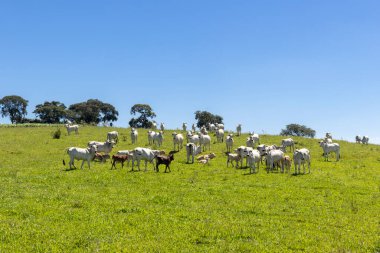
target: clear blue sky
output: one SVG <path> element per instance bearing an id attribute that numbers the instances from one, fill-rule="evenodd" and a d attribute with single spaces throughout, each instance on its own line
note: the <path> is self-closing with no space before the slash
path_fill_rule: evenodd
<path id="1" fill-rule="evenodd" d="M 127 127 L 130 117 L 129 110 L 135 103 L 146 103 L 151 105 L 158 116 L 156 122 L 163 122 L 170 128 L 180 127 L 182 122 L 193 123 L 195 110 L 206 110 L 223 117 L 227 129 L 234 129 L 238 123 L 242 123 L 244 132 L 251 131 L 277 134 L 289 123 L 303 124 L 316 130 L 318 138 L 326 132 L 332 132 L 334 138 L 353 141 L 355 135 L 368 135 L 372 143 L 380 143 L 380 119 L 379 115 L 380 75 L 380 1 L 356 0 L 335 1 L 331 0 L 199 1 L 195 0 L 187 1 L 78 1 L 62 0 L 28 1 L 9 0 L 0 2 L 0 96 L 17 95 L 29 100 L 28 117 L 33 118 L 35 106 L 46 101 L 60 101 L 67 106 L 93 98 L 114 105 L 119 112 L 119 119 L 114 125 Z M 4 124 L 9 119 L 0 119 Z"/>

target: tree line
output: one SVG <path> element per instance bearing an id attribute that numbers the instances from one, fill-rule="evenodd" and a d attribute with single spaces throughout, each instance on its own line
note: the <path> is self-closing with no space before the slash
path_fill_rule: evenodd
<path id="1" fill-rule="evenodd" d="M 74 104 L 67 107 L 62 103 L 58 101 L 46 101 L 42 104 L 38 104 L 33 112 L 37 118 L 31 119 L 26 118 L 27 112 L 28 100 L 16 95 L 4 96 L 0 101 L 1 117 L 9 117 L 12 124 L 29 123 L 45 123 L 52 124 L 63 123 L 68 120 L 74 122 L 88 124 L 96 124 L 110 122 L 111 126 L 113 121 L 117 121 L 119 113 L 113 105 L 101 101 L 97 99 L 90 99 L 86 101 Z M 153 124 L 153 120 L 156 116 L 151 106 L 147 104 L 136 104 L 131 107 L 130 114 L 134 116 L 129 122 L 130 127 L 141 128 L 151 128 Z M 281 131 L 280 135 L 302 136 L 314 138 L 315 134 L 314 130 L 305 126 L 297 124 L 291 124 Z M 196 124 L 198 128 L 206 126 L 210 123 L 223 123 L 223 117 L 218 115 L 213 114 L 207 111 L 196 111 L 195 116 Z"/>

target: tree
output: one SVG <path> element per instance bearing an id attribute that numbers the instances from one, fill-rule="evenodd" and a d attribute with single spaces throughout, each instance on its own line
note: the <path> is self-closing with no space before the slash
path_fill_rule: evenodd
<path id="1" fill-rule="evenodd" d="M 32 112 L 34 113 L 40 118 L 42 123 L 60 123 L 61 121 L 62 120 L 66 118 L 67 114 L 66 110 L 66 106 L 64 104 L 57 101 L 53 101 L 51 102 L 44 102 L 44 104 L 40 104 L 36 105 L 36 109 Z"/>
<path id="2" fill-rule="evenodd" d="M 104 103 L 100 100 L 94 99 L 90 99 L 85 102 L 74 104 L 69 106 L 69 111 L 68 116 L 78 122 L 84 122 L 90 124 L 94 123 L 97 124 L 101 122 L 112 121 L 117 121 L 118 112 L 112 104 Z"/>
<path id="3" fill-rule="evenodd" d="M 297 136 L 309 137 L 314 138 L 316 131 L 303 125 L 295 124 L 290 124 L 286 126 L 286 129 L 282 129 L 280 135 L 284 135 Z"/>
<path id="4" fill-rule="evenodd" d="M 150 128 L 152 127 L 152 123 L 153 122 L 148 119 L 152 119 L 157 116 L 156 115 L 148 104 L 135 104 L 131 109 L 130 113 L 132 114 L 130 115 L 136 115 L 137 112 L 141 115 L 137 118 L 133 118 L 129 121 L 129 125 L 132 127 L 141 128 Z"/>
<path id="5" fill-rule="evenodd" d="M 207 126 L 210 123 L 214 123 L 212 124 L 218 123 L 222 124 L 223 123 L 223 119 L 221 116 L 212 114 L 212 113 L 205 111 L 196 111 L 195 114 L 195 118 L 197 121 L 197 127 L 199 128 L 203 126 Z"/>
<path id="6" fill-rule="evenodd" d="M 21 97 L 16 95 L 10 95 L 12 96 L 7 96 L 3 97 L 0 101 L 1 113 L 2 117 L 6 117 L 9 116 L 12 124 L 15 123 L 21 123 L 26 115 L 27 113 L 26 108 L 28 104 L 28 101 Z"/>

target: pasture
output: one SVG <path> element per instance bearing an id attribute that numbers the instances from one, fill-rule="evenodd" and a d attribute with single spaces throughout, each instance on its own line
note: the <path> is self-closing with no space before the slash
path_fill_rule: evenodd
<path id="1" fill-rule="evenodd" d="M 116 164 L 117 169 L 111 170 L 111 163 L 92 162 L 90 170 L 85 163 L 83 169 L 67 170 L 68 157 L 64 150 L 69 146 L 85 147 L 90 140 L 105 141 L 107 131 L 118 130 L 119 142 L 111 154 L 119 150 L 148 146 L 147 130 L 139 129 L 138 143 L 132 146 L 128 129 L 84 126 L 79 129 L 79 135 L 72 134 L 68 136 L 65 129 L 61 127 L 62 135 L 60 139 L 54 139 L 50 136 L 57 127 L 24 127 L 0 128 L 0 252 L 292 252 L 380 252 L 380 146 L 359 144 L 337 141 L 341 146 L 341 160 L 336 163 L 333 155 L 329 162 L 325 162 L 317 139 L 295 138 L 297 148 L 305 147 L 311 150 L 311 173 L 294 176 L 294 164 L 289 174 L 273 172 L 267 174 L 263 164 L 257 174 L 248 174 L 249 169 L 226 168 L 225 143 L 213 144 L 216 139 L 213 135 L 211 149 L 217 156 L 209 165 L 186 164 L 186 148 L 174 155 L 170 173 L 163 173 L 164 165 L 157 174 L 150 163 L 147 170 L 136 172 L 128 172 L 132 168 Z M 168 153 L 173 147 L 171 136 L 172 131 L 165 131 L 162 149 Z M 284 137 L 263 135 L 260 143 L 279 145 Z M 245 144 L 247 133 L 235 138 L 234 148 Z M 62 166 L 62 159 L 66 159 L 66 166 Z"/>

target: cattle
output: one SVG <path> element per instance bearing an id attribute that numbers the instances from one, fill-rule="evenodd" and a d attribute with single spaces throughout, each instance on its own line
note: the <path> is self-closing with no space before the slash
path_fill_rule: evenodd
<path id="1" fill-rule="evenodd" d="M 138 135 L 138 131 L 134 128 L 132 128 L 131 131 L 131 138 L 132 144 L 136 144 L 137 143 Z"/>
<path id="2" fill-rule="evenodd" d="M 249 137 L 254 140 L 254 143 L 256 143 L 260 144 L 260 136 L 259 135 L 254 133 L 250 133 L 250 136 Z"/>
<path id="3" fill-rule="evenodd" d="M 108 154 L 106 154 L 96 153 L 93 159 L 94 161 L 96 160 L 102 163 L 107 161 L 107 159 L 110 159 L 110 155 Z"/>
<path id="4" fill-rule="evenodd" d="M 323 140 L 324 142 L 329 143 L 333 143 L 332 139 L 330 138 L 325 137 Z"/>
<path id="5" fill-rule="evenodd" d="M 253 173 L 258 172 L 259 168 L 259 165 L 261 160 L 261 156 L 259 151 L 257 150 L 250 150 L 246 159 L 247 159 L 248 165 L 250 168 L 250 173 Z M 257 171 L 256 169 L 257 166 Z"/>
<path id="6" fill-rule="evenodd" d="M 156 157 L 156 172 L 159 172 L 159 165 L 162 164 L 166 165 L 165 172 L 166 174 L 168 168 L 170 173 L 171 172 L 170 168 L 170 164 L 174 159 L 174 155 L 172 154 L 168 155 L 170 156 L 158 155 Z"/>
<path id="7" fill-rule="evenodd" d="M 326 138 L 328 138 L 332 139 L 332 134 L 329 132 L 328 131 L 325 135 Z"/>
<path id="8" fill-rule="evenodd" d="M 205 151 L 207 146 L 208 146 L 208 150 L 210 150 L 211 141 L 211 137 L 207 134 L 202 134 L 201 132 L 200 137 L 200 146 L 202 146 L 202 150 Z"/>
<path id="9" fill-rule="evenodd" d="M 195 132 L 196 131 L 196 127 L 194 123 L 192 125 L 192 131 Z"/>
<path id="10" fill-rule="evenodd" d="M 283 165 L 284 152 L 280 150 L 274 149 L 272 150 L 270 150 L 267 155 L 267 172 L 272 171 L 275 164 L 280 163 L 281 167 L 281 172 L 284 172 L 284 163 Z"/>
<path id="11" fill-rule="evenodd" d="M 75 132 L 75 134 L 76 134 L 80 133 L 78 132 L 79 126 L 77 125 L 73 125 L 65 124 L 65 126 L 67 130 L 68 135 L 70 135 L 71 132 Z"/>
<path id="12" fill-rule="evenodd" d="M 283 139 L 282 142 L 281 141 L 283 147 L 284 147 L 286 153 L 286 147 L 290 147 L 290 149 L 291 153 L 293 151 L 294 153 L 294 140 L 291 138 L 286 138 L 288 139 Z"/>
<path id="13" fill-rule="evenodd" d="M 162 144 L 163 138 L 163 131 L 158 132 L 157 134 L 157 131 L 153 137 L 153 143 L 157 145 L 159 148 Z"/>
<path id="14" fill-rule="evenodd" d="M 208 133 L 208 132 L 205 126 L 203 126 L 200 128 L 200 132 L 205 135 L 209 134 Z"/>
<path id="15" fill-rule="evenodd" d="M 226 140 L 225 140 L 227 152 L 231 152 L 231 149 L 232 151 L 234 141 L 233 136 L 234 135 L 230 134 L 228 136 L 227 134 Z"/>
<path id="16" fill-rule="evenodd" d="M 293 160 L 289 157 L 291 156 L 285 155 L 283 159 L 283 161 L 284 167 L 287 173 L 289 172 L 291 167 L 292 161 Z"/>
<path id="17" fill-rule="evenodd" d="M 182 130 L 186 132 L 187 130 L 187 123 L 183 123 L 182 126 Z"/>
<path id="18" fill-rule="evenodd" d="M 192 159 L 192 163 L 194 163 L 194 157 L 200 153 L 201 153 L 201 146 L 198 146 L 193 143 L 189 143 L 187 144 L 186 145 L 187 162 L 188 163 L 189 163 L 190 157 L 191 155 Z"/>
<path id="19" fill-rule="evenodd" d="M 208 130 L 213 132 L 217 129 L 216 128 L 215 124 L 211 123 L 208 123 Z"/>
<path id="20" fill-rule="evenodd" d="M 96 145 L 97 147 L 97 151 L 100 152 L 104 152 L 105 154 L 109 154 L 112 150 L 115 144 L 113 141 L 100 142 L 96 141 L 92 141 L 88 142 L 88 147 L 92 146 L 90 145 Z"/>
<path id="21" fill-rule="evenodd" d="M 117 155 L 126 155 L 127 157 L 127 166 L 129 167 L 130 160 L 131 162 L 133 159 L 133 150 L 121 150 L 117 152 Z"/>
<path id="22" fill-rule="evenodd" d="M 224 124 L 220 123 L 218 123 L 215 125 L 217 129 L 223 129 L 224 131 Z"/>
<path id="23" fill-rule="evenodd" d="M 116 131 L 110 131 L 112 132 L 108 132 L 107 135 L 107 141 L 111 141 L 109 142 L 114 141 L 117 145 L 118 139 L 118 132 Z"/>
<path id="24" fill-rule="evenodd" d="M 293 159 L 295 168 L 295 174 L 299 174 L 300 173 L 301 165 L 302 163 L 304 170 L 304 175 L 305 173 L 305 163 L 307 163 L 309 170 L 309 174 L 310 172 L 310 161 L 311 159 L 310 152 L 308 149 L 304 148 L 300 149 L 296 149 L 293 155 Z"/>
<path id="25" fill-rule="evenodd" d="M 236 128 L 237 136 L 240 136 L 241 134 L 242 129 L 242 125 L 240 124 L 238 124 Z"/>
<path id="26" fill-rule="evenodd" d="M 216 135 L 217 141 L 218 143 L 223 142 L 224 138 L 224 130 L 222 129 L 217 129 L 215 133 Z"/>
<path id="27" fill-rule="evenodd" d="M 206 159 L 207 158 L 211 160 L 212 159 L 216 157 L 215 153 L 212 153 L 203 155 L 197 157 L 197 161 L 198 160 Z"/>
<path id="28" fill-rule="evenodd" d="M 200 143 L 200 139 L 199 135 L 191 133 L 188 133 L 187 135 L 188 143 L 193 143 L 198 145 Z"/>
<path id="29" fill-rule="evenodd" d="M 339 161 L 340 159 L 340 145 L 337 143 L 326 143 L 322 141 L 320 143 L 320 147 L 322 147 L 323 151 L 323 156 L 325 157 L 325 161 L 328 161 L 328 154 L 332 152 L 334 152 L 336 155 L 336 161 Z"/>
<path id="30" fill-rule="evenodd" d="M 148 144 L 151 145 L 153 144 L 153 140 L 156 133 L 155 132 L 155 131 L 150 130 L 147 132 L 148 136 Z"/>
<path id="31" fill-rule="evenodd" d="M 211 159 L 207 158 L 205 159 L 199 160 L 198 162 L 203 164 L 204 165 L 209 164 L 209 160 Z"/>
<path id="32" fill-rule="evenodd" d="M 357 135 L 355 138 L 357 144 L 358 142 L 360 144 L 362 142 L 362 138 L 361 137 Z"/>
<path id="33" fill-rule="evenodd" d="M 160 129 L 163 133 L 165 131 L 165 127 L 164 123 L 161 123 L 160 125 Z"/>
<path id="34" fill-rule="evenodd" d="M 362 139 L 362 144 L 364 144 L 368 145 L 369 139 L 369 137 L 367 136 L 363 136 Z"/>
<path id="35" fill-rule="evenodd" d="M 120 162 L 122 165 L 122 169 L 124 165 L 125 160 L 126 161 L 128 161 L 129 158 L 128 155 L 119 155 L 117 154 L 112 156 L 112 164 L 111 169 L 113 168 L 117 169 L 116 168 L 115 164 L 118 162 Z"/>
<path id="36" fill-rule="evenodd" d="M 248 147 L 252 147 L 253 149 L 255 142 L 255 140 L 250 136 L 249 136 L 246 141 L 246 146 Z"/>
<path id="37" fill-rule="evenodd" d="M 82 160 L 81 169 L 83 168 L 83 165 L 86 160 L 87 162 L 89 170 L 90 168 L 90 161 L 93 160 L 94 157 L 97 151 L 97 147 L 96 145 L 92 145 L 89 147 L 85 148 L 71 147 L 67 149 L 67 154 L 68 154 L 70 158 L 70 160 L 69 165 L 71 170 L 73 165 L 74 168 L 76 168 L 74 164 L 74 160 Z M 65 162 L 63 159 L 63 163 L 65 166 Z"/>
<path id="38" fill-rule="evenodd" d="M 240 158 L 239 154 L 234 153 L 231 153 L 227 154 L 227 168 L 230 162 L 232 166 L 234 166 L 233 163 L 234 161 L 235 163 L 235 167 L 238 168 L 239 161 L 241 161 L 241 156 Z"/>
<path id="39" fill-rule="evenodd" d="M 154 167 L 154 159 L 156 155 L 164 154 L 165 152 L 157 150 L 152 150 L 148 148 L 144 148 L 138 147 L 131 152 L 133 156 L 132 165 L 132 170 L 130 171 L 134 171 L 135 160 L 136 162 L 137 160 L 137 165 L 139 172 L 140 170 L 140 161 L 143 160 L 145 161 L 145 172 L 147 169 L 147 162 L 149 162 L 153 164 Z"/>
<path id="40" fill-rule="evenodd" d="M 237 153 L 241 158 L 241 167 L 242 169 L 243 159 L 247 157 L 249 152 L 254 150 L 253 149 L 252 147 L 251 147 L 241 146 L 236 149 L 235 148 L 235 153 Z M 246 165 L 247 167 L 248 162 L 246 159 Z"/>
<path id="41" fill-rule="evenodd" d="M 157 129 L 157 125 L 156 121 L 153 121 L 152 124 L 152 129 L 155 130 Z"/>
<path id="42" fill-rule="evenodd" d="M 183 143 L 183 139 L 184 139 L 182 134 L 178 134 L 175 132 L 173 134 L 172 132 L 173 141 L 174 149 L 173 149 L 175 152 L 176 148 L 176 144 L 178 147 L 178 152 L 181 148 L 182 150 Z"/>

